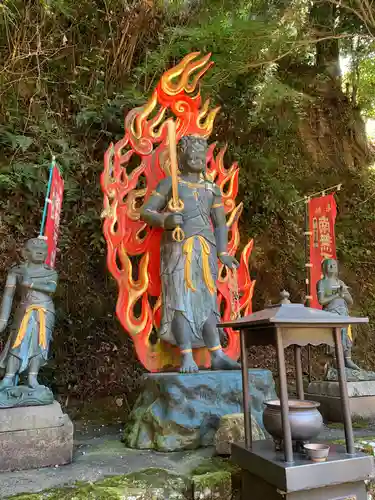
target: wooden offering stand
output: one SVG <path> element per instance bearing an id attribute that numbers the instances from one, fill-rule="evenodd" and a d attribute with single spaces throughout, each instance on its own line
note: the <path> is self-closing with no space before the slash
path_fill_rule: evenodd
<path id="1" fill-rule="evenodd" d="M 291 304 L 287 298 L 289 294 L 284 292 L 284 299 L 280 305 L 270 307 L 235 321 L 220 324 L 220 327 L 229 327 L 240 331 L 245 433 L 245 444 L 232 444 L 232 460 L 242 468 L 242 500 L 367 500 L 365 480 L 371 477 L 373 466 L 373 457 L 355 451 L 352 425 L 347 391 L 343 349 L 341 339 L 341 329 L 351 324 L 367 323 L 369 319 L 337 315 L 316 309 L 305 307 L 301 304 Z M 339 379 L 346 447 L 331 445 L 328 461 L 317 463 L 313 462 L 302 452 L 294 452 L 289 418 L 287 382 L 284 349 L 294 344 L 297 394 L 300 401 L 304 399 L 301 354 L 301 346 L 313 345 L 326 344 L 335 348 Z M 273 440 L 267 440 L 252 442 L 250 397 L 248 391 L 248 375 L 247 348 L 251 346 L 265 346 L 272 345 L 276 347 L 280 390 L 280 400 L 283 437 L 283 449 L 277 452 Z"/>

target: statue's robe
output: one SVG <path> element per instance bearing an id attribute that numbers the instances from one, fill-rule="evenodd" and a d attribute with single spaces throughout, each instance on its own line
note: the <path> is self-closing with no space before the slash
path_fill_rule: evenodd
<path id="1" fill-rule="evenodd" d="M 55 321 L 55 310 L 52 298 L 49 294 L 23 286 L 23 282 L 25 275 L 26 266 L 17 266 L 10 271 L 15 273 L 18 287 L 21 293 L 21 297 L 16 309 L 13 320 L 10 327 L 10 333 L 4 349 L 0 355 L 0 368 L 6 369 L 7 362 L 10 354 L 16 357 L 20 360 L 20 365 L 19 374 L 27 370 L 30 360 L 39 355 L 41 360 L 40 366 L 43 366 L 48 360 L 49 347 L 52 339 L 52 334 Z M 44 264 L 39 270 L 37 278 L 38 282 L 47 284 L 56 279 L 56 272 Z"/>
<path id="2" fill-rule="evenodd" d="M 345 316 L 349 316 L 349 312 L 346 300 L 343 298 L 339 297 L 332 300 L 328 305 L 323 306 L 323 310 L 333 313 Z M 317 284 L 317 291 L 318 293 L 324 290 L 325 296 L 328 297 L 333 294 L 338 292 L 337 290 L 333 290 L 330 281 L 324 277 L 323 279 L 319 280 Z M 352 340 L 350 327 L 348 328 L 342 328 L 341 332 L 342 340 L 344 351 L 349 351 L 352 347 Z M 344 284 L 341 280 L 337 280 L 337 287 L 344 286 Z"/>
<path id="3" fill-rule="evenodd" d="M 176 345 L 176 340 L 172 330 L 172 322 L 176 311 L 181 312 L 191 327 L 191 344 L 193 348 L 204 347 L 204 343 L 202 333 L 203 327 L 209 317 L 214 314 L 220 322 L 220 315 L 218 310 L 216 282 L 218 277 L 218 256 L 217 245 L 211 212 L 222 205 L 221 189 L 215 184 L 202 178 L 202 182 L 192 183 L 179 180 L 179 197 L 184 203 L 183 217 L 184 221 L 181 226 L 186 238 L 181 242 L 174 241 L 172 235 L 173 231 L 165 230 L 161 242 L 162 315 L 160 328 L 158 334 L 161 339 L 172 344 Z M 172 196 L 170 179 L 164 179 L 159 185 L 143 209 L 153 211 L 164 210 Z"/>

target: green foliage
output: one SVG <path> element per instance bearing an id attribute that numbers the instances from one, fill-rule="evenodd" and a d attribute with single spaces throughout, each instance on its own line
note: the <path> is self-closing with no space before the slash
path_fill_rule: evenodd
<path id="1" fill-rule="evenodd" d="M 369 48 L 366 57 L 361 60 L 359 64 L 359 69 L 358 103 L 362 111 L 367 118 L 375 118 L 375 44 Z"/>

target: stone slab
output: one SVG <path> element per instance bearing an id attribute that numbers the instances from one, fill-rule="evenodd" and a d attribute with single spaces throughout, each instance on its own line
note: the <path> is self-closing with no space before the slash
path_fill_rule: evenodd
<path id="1" fill-rule="evenodd" d="M 222 416 L 242 412 L 242 379 L 240 369 L 231 371 L 204 371 L 194 374 L 166 373 L 145 374 L 141 393 L 130 416 L 124 435 L 124 441 L 127 447 L 138 449 L 154 449 L 158 451 L 178 451 L 198 448 L 212 445 Z M 263 428 L 262 415 L 264 407 L 264 401 L 276 398 L 275 386 L 272 374 L 270 370 L 249 369 L 249 385 L 248 389 L 251 395 L 252 414 L 261 428 Z"/>
<path id="2" fill-rule="evenodd" d="M 315 394 L 306 393 L 305 396 L 306 399 L 319 402 L 320 406 L 319 410 L 322 414 L 325 421 L 334 422 L 343 422 L 341 404 L 341 399 L 337 397 Z M 371 421 L 375 420 L 375 396 L 363 396 L 361 397 L 350 397 L 349 400 L 350 411 L 352 420 L 367 420 Z"/>
<path id="3" fill-rule="evenodd" d="M 307 394 L 313 394 L 329 396 L 336 397 L 340 397 L 340 388 L 338 382 L 330 381 L 316 381 L 310 383 L 307 390 Z M 347 389 L 349 397 L 354 397 L 375 396 L 375 381 L 359 381 L 357 382 L 347 382 Z"/>
<path id="4" fill-rule="evenodd" d="M 15 470 L 21 470 L 68 464 L 72 461 L 73 451 L 73 425 L 68 415 L 64 415 L 59 404 L 55 404 L 42 407 L 14 408 L 0 411 L 1 430 L 0 435 L 0 472 Z"/>
<path id="5" fill-rule="evenodd" d="M 55 401 L 53 404 L 44 406 L 37 406 L 13 408 L 0 409 L 0 435 L 4 432 L 10 432 L 31 430 L 40 429 L 51 427 L 61 427 L 64 423 L 64 416 L 59 403 Z"/>

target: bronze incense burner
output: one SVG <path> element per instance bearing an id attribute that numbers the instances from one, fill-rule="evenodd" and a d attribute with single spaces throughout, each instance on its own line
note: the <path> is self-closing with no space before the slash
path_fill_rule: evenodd
<path id="1" fill-rule="evenodd" d="M 317 408 L 321 405 L 315 401 L 297 400 L 288 400 L 288 416 L 291 430 L 291 434 L 294 451 L 302 451 L 304 444 L 308 443 L 319 434 L 323 426 L 323 419 Z M 263 423 L 266 430 L 273 438 L 277 450 L 283 450 L 283 432 L 281 410 L 281 405 L 279 400 L 273 400 L 265 403 L 266 407 L 263 414 Z"/>

